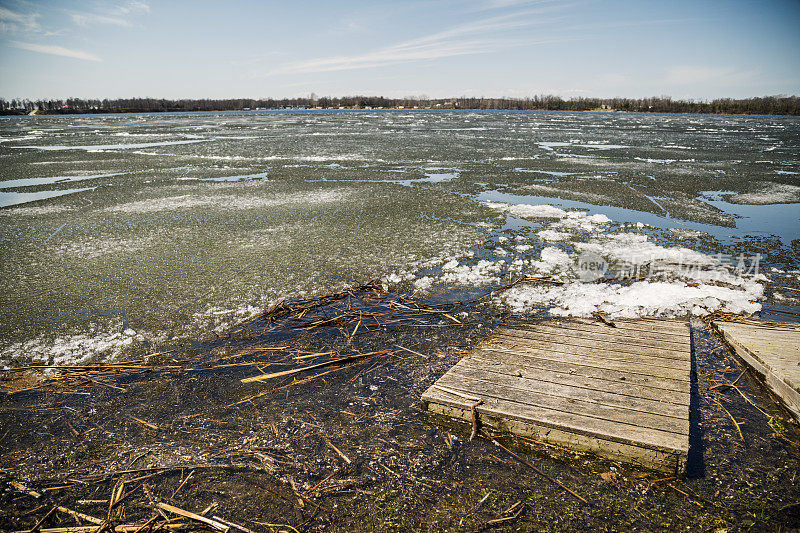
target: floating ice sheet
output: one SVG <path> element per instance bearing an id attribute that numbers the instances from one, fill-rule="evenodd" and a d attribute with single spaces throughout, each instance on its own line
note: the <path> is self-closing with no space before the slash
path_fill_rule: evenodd
<path id="1" fill-rule="evenodd" d="M 125 173 L 115 173 L 96 174 L 67 176 L 61 176 L 34 178 L 24 178 L 0 181 L 0 189 L 35 186 L 89 180 L 117 176 Z"/>
<path id="2" fill-rule="evenodd" d="M 0 207 L 4 207 L 18 205 L 46 199 L 73 194 L 85 191 L 94 190 L 91 186 L 90 188 L 81 188 L 57 190 L 52 190 L 32 192 L 10 192 L 0 191 Z"/>

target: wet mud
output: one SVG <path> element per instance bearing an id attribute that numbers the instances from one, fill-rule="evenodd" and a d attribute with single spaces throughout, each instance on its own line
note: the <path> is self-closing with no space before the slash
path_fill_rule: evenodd
<path id="1" fill-rule="evenodd" d="M 490 303 L 487 291 L 441 293 L 425 300 L 367 285 L 324 297 L 285 302 L 214 341 L 122 363 L 82 367 L 4 371 L 0 399 L 0 529 L 11 531 L 93 524 L 58 509 L 38 524 L 56 505 L 109 523 L 157 525 L 202 530 L 211 526 L 166 511 L 170 506 L 253 531 L 502 531 L 616 530 L 625 531 L 782 531 L 800 527 L 800 431 L 787 413 L 699 319 L 691 321 L 695 376 L 689 466 L 684 480 L 497 434 L 499 446 L 484 437 L 469 441 L 470 427 L 433 425 L 420 411 L 420 394 L 504 319 Z M 574 495 L 532 469 L 531 465 L 571 490 Z M 241 380 L 266 375 L 260 382 Z"/>

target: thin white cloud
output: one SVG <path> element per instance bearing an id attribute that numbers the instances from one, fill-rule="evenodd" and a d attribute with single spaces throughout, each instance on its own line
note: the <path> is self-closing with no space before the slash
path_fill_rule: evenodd
<path id="1" fill-rule="evenodd" d="M 110 17 L 107 15 L 100 15 L 96 13 L 70 13 L 69 15 L 73 22 L 79 26 L 88 26 L 91 24 L 109 24 L 113 26 L 121 26 L 126 27 L 132 24 L 123 18 L 115 17 Z"/>
<path id="2" fill-rule="evenodd" d="M 120 6 L 116 6 L 119 11 L 124 14 L 140 12 L 143 13 L 150 13 L 150 9 L 149 5 L 143 2 L 137 1 L 133 1 Z"/>
<path id="3" fill-rule="evenodd" d="M 287 65 L 269 73 L 271 74 L 326 72 L 366 68 L 377 67 L 401 63 L 462 55 L 484 53 L 494 51 L 493 42 L 486 40 L 477 40 L 448 43 L 417 43 L 407 42 L 377 50 L 373 52 L 351 56 L 340 56 L 308 61 Z"/>
<path id="4" fill-rule="evenodd" d="M 464 24 L 425 36 L 360 54 L 345 56 L 338 56 L 297 62 L 280 67 L 266 74 L 267 75 L 339 71 L 346 70 L 379 67 L 396 64 L 458 56 L 488 53 L 519 44 L 533 44 L 552 41 L 514 40 L 503 37 L 491 36 L 480 38 L 480 35 L 508 31 L 531 26 L 552 23 L 552 18 L 546 19 L 540 16 L 533 18 L 529 15 L 540 15 L 550 9 L 535 9 L 493 17 Z"/>
<path id="5" fill-rule="evenodd" d="M 150 12 L 150 7 L 146 3 L 139 1 L 105 7 L 97 12 L 69 12 L 69 16 L 75 24 L 85 27 L 90 25 L 101 24 L 123 27 L 129 27 L 133 25 L 128 19 L 133 15 L 142 14 L 146 14 Z"/>
<path id="6" fill-rule="evenodd" d="M 38 31 L 40 27 L 37 21 L 39 13 L 19 13 L 4 7 L 0 6 L 0 30 L 4 33 L 12 33 L 20 29 L 27 31 Z"/>
<path id="7" fill-rule="evenodd" d="M 73 58 L 90 61 L 102 61 L 102 59 L 96 55 L 78 50 L 68 49 L 60 46 L 50 45 L 44 45 L 14 41 L 10 41 L 9 44 L 14 47 L 25 50 L 40 53 Z"/>
<path id="8" fill-rule="evenodd" d="M 544 4 L 552 3 L 556 0 L 485 0 L 472 10 L 474 11 L 480 11 L 493 10 L 514 7 L 518 7 L 523 5 Z"/>
<path id="9" fill-rule="evenodd" d="M 105 24 L 126 27 L 132 26 L 130 22 L 124 19 L 117 17 L 115 17 L 93 13 L 70 13 L 70 17 L 74 23 L 80 26 L 88 26 L 94 24 Z"/>

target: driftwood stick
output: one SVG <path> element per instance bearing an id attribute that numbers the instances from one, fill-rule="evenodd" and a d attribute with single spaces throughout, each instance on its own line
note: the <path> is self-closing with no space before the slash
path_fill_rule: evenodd
<path id="1" fill-rule="evenodd" d="M 133 533 L 139 533 L 143 530 L 149 526 L 155 521 L 158 519 L 158 515 L 155 515 L 152 517 Z"/>
<path id="2" fill-rule="evenodd" d="M 229 526 L 211 519 L 183 509 L 161 502 L 157 503 L 157 507 L 164 510 L 205 524 L 219 531 L 225 532 L 229 530 Z"/>
<path id="3" fill-rule="evenodd" d="M 78 526 L 47 528 L 42 528 L 37 531 L 40 533 L 94 533 L 98 532 L 101 526 L 97 525 L 89 526 Z M 110 531 L 118 533 L 135 533 L 143 528 L 147 524 L 122 524 L 124 525 L 109 526 Z M 161 523 L 158 528 L 162 529 L 177 530 L 186 528 L 186 523 L 179 523 L 167 524 Z M 22 530 L 14 533 L 28 533 L 32 530 Z"/>
<path id="4" fill-rule="evenodd" d="M 247 528 L 223 519 L 221 517 L 214 515 L 212 518 L 217 521 L 226 525 L 232 528 L 242 531 L 246 533 L 257 533 Z"/>
<path id="5" fill-rule="evenodd" d="M 58 506 L 57 509 L 60 512 L 66 513 L 78 519 L 86 521 L 95 524 L 102 524 L 103 520 L 83 513 L 72 510 L 62 506 Z"/>
<path id="6" fill-rule="evenodd" d="M 351 464 L 353 462 L 327 438 L 323 437 L 326 442 L 347 464 Z"/>
<path id="7" fill-rule="evenodd" d="M 270 379 L 292 375 L 306 371 L 325 367 L 341 363 L 348 362 L 376 355 L 386 354 L 392 352 L 392 350 L 383 350 L 381 351 L 371 352 L 340 358 L 326 362 L 290 370 L 260 375 L 242 379 L 241 383 L 248 383 L 268 380 Z"/>
<path id="8" fill-rule="evenodd" d="M 734 424 L 739 434 L 742 441 L 744 442 L 744 438 L 740 428 L 740 423 L 736 421 L 734 417 L 731 414 L 717 399 L 712 397 L 711 399 L 725 412 Z"/>
<path id="9" fill-rule="evenodd" d="M 422 357 L 426 359 L 429 357 L 425 355 L 416 351 L 410 349 L 398 344 L 395 344 L 394 346 L 405 351 L 418 356 Z"/>
<path id="10" fill-rule="evenodd" d="M 9 485 L 21 492 L 24 492 L 37 499 L 41 497 L 41 493 L 33 490 L 22 483 L 17 481 L 9 481 Z"/>
<path id="11" fill-rule="evenodd" d="M 290 525 L 286 524 L 264 523 L 266 522 L 256 522 L 257 524 L 268 527 L 277 528 L 287 528 L 296 533 L 300 532 L 295 528 Z"/>
<path id="12" fill-rule="evenodd" d="M 57 510 L 58 506 L 56 505 L 47 512 L 29 531 L 31 533 L 35 533 L 40 530 L 41 525 Z"/>
<path id="13" fill-rule="evenodd" d="M 183 487 L 189 480 L 193 475 L 195 472 L 195 470 L 192 470 L 188 475 L 180 484 L 174 491 L 170 497 L 172 500 L 175 496 Z"/>
<path id="14" fill-rule="evenodd" d="M 150 504 L 164 520 L 169 520 L 169 518 L 164 511 L 156 506 L 156 501 L 151 492 L 147 484 L 143 482 L 143 491 L 148 499 Z"/>
<path id="15" fill-rule="evenodd" d="M 501 515 L 506 514 L 512 511 L 519 506 L 519 508 L 514 515 L 505 517 L 501 517 L 488 521 L 486 525 L 496 525 L 504 522 L 513 520 L 517 518 L 522 512 L 524 508 L 524 504 L 520 501 L 519 501 L 513 505 L 509 508 L 502 512 Z"/>
<path id="16" fill-rule="evenodd" d="M 604 313 L 598 311 L 593 314 L 600 322 L 610 327 L 615 328 L 616 328 L 616 324 L 608 318 L 608 316 Z"/>
<path id="17" fill-rule="evenodd" d="M 314 486 L 304 491 L 304 494 L 309 494 L 311 493 L 340 472 L 346 467 L 341 467 L 334 471 Z"/>
<path id="18" fill-rule="evenodd" d="M 501 444 L 496 440 L 487 435 L 488 438 L 496 445 L 504 450 L 513 457 L 536 472 L 550 481 L 556 484 L 584 503 L 588 503 L 585 499 L 570 489 L 554 478 L 545 473 L 535 466 Z"/>

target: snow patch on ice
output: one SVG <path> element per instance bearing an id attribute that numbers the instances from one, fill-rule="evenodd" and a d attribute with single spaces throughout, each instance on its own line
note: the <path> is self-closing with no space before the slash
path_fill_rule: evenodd
<path id="1" fill-rule="evenodd" d="M 553 274 L 568 270 L 573 265 L 574 261 L 567 253 L 560 249 L 552 246 L 543 249 L 539 260 L 531 263 L 532 268 L 539 273 Z"/>
<path id="2" fill-rule="evenodd" d="M 542 240 L 548 242 L 559 242 L 568 239 L 570 235 L 567 233 L 549 229 L 548 229 L 537 232 L 537 236 Z"/>
<path id="3" fill-rule="evenodd" d="M 200 329 L 214 332 L 220 334 L 230 329 L 233 325 L 252 318 L 263 312 L 265 307 L 247 304 L 235 307 L 212 306 L 203 311 L 193 314 L 190 323 L 190 329 Z"/>
<path id="4" fill-rule="evenodd" d="M 757 301 L 763 296 L 764 288 L 761 282 L 767 281 L 763 275 L 743 276 L 716 258 L 682 247 L 664 247 L 649 241 L 648 236 L 634 233 L 596 235 L 588 242 L 574 242 L 577 254 L 571 255 L 557 247 L 547 247 L 542 250 L 540 259 L 529 264 L 532 273 L 553 275 L 565 283 L 560 286 L 516 286 L 498 296 L 494 301 L 518 313 L 526 313 L 538 307 L 548 307 L 551 314 L 558 316 L 588 316 L 598 311 L 617 317 L 702 315 L 717 310 L 739 313 L 754 313 L 762 308 Z M 606 261 L 613 272 L 648 277 L 628 284 L 608 283 L 584 283 L 579 279 L 578 258 L 587 252 Z"/>
<path id="5" fill-rule="evenodd" d="M 687 239 L 692 239 L 704 237 L 708 237 L 708 233 L 699 230 L 695 230 L 687 228 L 670 228 L 670 232 L 676 235 L 678 239 L 682 240 Z"/>
<path id="6" fill-rule="evenodd" d="M 737 194 L 730 197 L 730 201 L 735 203 L 761 205 L 785 203 L 793 203 L 800 202 L 800 186 L 787 184 L 771 183 L 767 183 L 759 190 L 754 192 Z"/>
<path id="7" fill-rule="evenodd" d="M 474 264 L 461 264 L 457 259 L 453 259 L 442 265 L 442 282 L 458 285 L 487 285 L 499 281 L 499 277 L 503 270 L 503 266 L 500 262 L 484 260 L 480 260 Z"/>
<path id="8" fill-rule="evenodd" d="M 601 311 L 613 317 L 630 318 L 644 316 L 680 316 L 688 314 L 703 315 L 718 309 L 736 313 L 753 313 L 761 309 L 761 305 L 752 301 L 763 296 L 763 287 L 757 283 L 746 284 L 743 291 L 728 287 L 712 285 L 691 286 L 682 281 L 665 281 L 659 282 L 639 281 L 627 286 L 600 284 L 571 283 L 561 286 L 541 288 L 515 287 L 502 296 L 503 302 L 514 311 L 521 312 L 543 306 L 552 306 L 550 313 L 557 316 L 590 316 L 593 312 Z"/>
<path id="9" fill-rule="evenodd" d="M 414 281 L 414 285 L 417 290 L 426 291 L 431 289 L 435 282 L 435 278 L 431 276 L 424 276 Z"/>
<path id="10" fill-rule="evenodd" d="M 99 356 L 106 360 L 112 360 L 134 344 L 145 340 L 144 336 L 129 328 L 123 331 L 121 324 L 106 331 L 99 331 L 97 326 L 91 326 L 87 333 L 72 335 L 65 335 L 52 338 L 41 337 L 18 343 L 13 344 L 0 351 L 0 361 L 6 362 L 11 360 L 25 358 L 35 362 L 53 365 L 75 365 L 84 363 Z"/>
<path id="11" fill-rule="evenodd" d="M 208 207 L 244 210 L 295 204 L 322 204 L 339 202 L 343 200 L 349 195 L 349 191 L 344 189 L 260 197 L 229 195 L 207 195 L 191 194 L 130 202 L 106 208 L 107 211 L 121 213 L 146 213 Z"/>
<path id="12" fill-rule="evenodd" d="M 557 228 L 569 230 L 596 231 L 612 221 L 605 214 L 588 215 L 586 211 L 568 211 L 551 205 L 509 204 L 493 202 L 485 202 L 486 207 L 505 211 L 515 216 L 528 219 L 532 218 L 557 219 L 557 222 L 551 223 L 551 228 Z"/>

